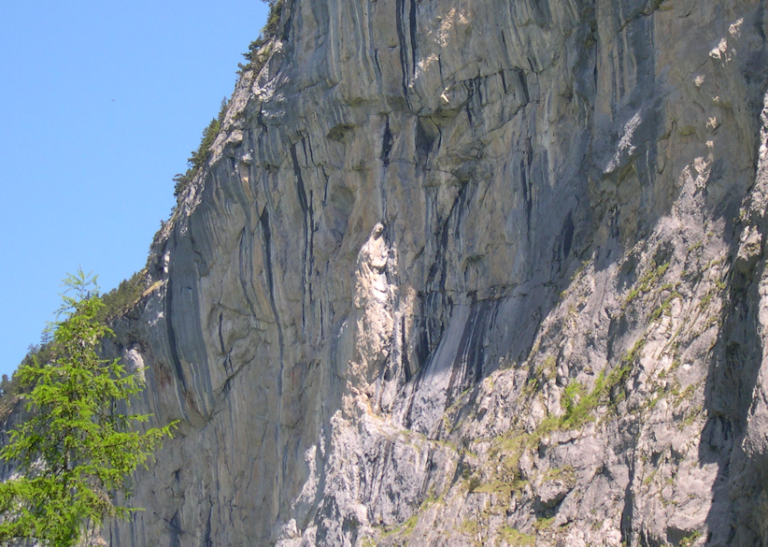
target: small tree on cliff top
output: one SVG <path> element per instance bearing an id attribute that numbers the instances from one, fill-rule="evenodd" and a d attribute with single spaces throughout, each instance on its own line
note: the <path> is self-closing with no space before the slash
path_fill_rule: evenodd
<path id="1" fill-rule="evenodd" d="M 16 372 L 22 385 L 32 390 L 26 395 L 29 418 L 9 434 L 9 442 L 0 452 L 2 459 L 17 464 L 18 476 L 0 484 L 0 544 L 7 545 L 33 539 L 46 546 L 67 547 L 80 543 L 107 518 L 126 518 L 136 509 L 113 504 L 112 499 L 117 492 L 129 493 L 129 478 L 138 465 L 144 465 L 175 424 L 139 432 L 131 429 L 132 422 L 146 422 L 150 416 L 123 413 L 118 406 L 127 406 L 131 397 L 143 389 L 136 375 L 128 374 L 118 360 L 104 361 L 96 354 L 101 340 L 113 332 L 98 321 L 97 316 L 103 304 L 95 291 L 95 280 L 81 271 L 65 280 L 65 285 L 75 292 L 76 297 L 63 295 L 63 321 L 56 322 L 53 338 L 54 352 L 50 363 L 41 363 L 35 358 Z"/>

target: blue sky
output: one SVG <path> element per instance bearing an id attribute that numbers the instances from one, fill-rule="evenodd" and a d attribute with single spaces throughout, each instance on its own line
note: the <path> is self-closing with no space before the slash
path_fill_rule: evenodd
<path id="1" fill-rule="evenodd" d="M 269 7 L 259 0 L 225 2 L 80 0 L 73 2 L 0 0 L 0 285 L 5 293 L 0 301 L 0 373 L 11 374 L 58 307 L 61 279 L 79 267 L 96 272 L 103 293 L 145 266 L 150 240 L 174 205 L 172 176 L 186 169 L 186 159 L 199 144 L 202 130 L 217 113 L 222 99 L 234 89 L 238 61 L 264 25 Z"/>

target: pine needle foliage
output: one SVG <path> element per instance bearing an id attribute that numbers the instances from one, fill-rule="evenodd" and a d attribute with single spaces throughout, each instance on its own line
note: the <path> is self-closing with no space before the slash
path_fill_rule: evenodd
<path id="1" fill-rule="evenodd" d="M 100 296 L 104 305 L 97 311 L 97 319 L 104 324 L 108 324 L 115 319 L 130 312 L 140 299 L 146 287 L 146 269 L 143 269 L 122 282 L 114 289 Z M 0 379 L 0 424 L 6 421 L 16 406 L 22 394 L 28 392 L 30 388 L 23 388 L 15 371 L 10 378 L 4 373 Z M 50 362 L 54 359 L 57 350 L 53 343 L 50 331 L 44 330 L 40 342 L 29 346 L 27 355 L 23 359 L 20 365 L 31 364 L 35 358 L 40 362 Z"/>
<path id="2" fill-rule="evenodd" d="M 261 0 L 268 4 L 270 9 L 266 23 L 262 30 L 261 34 L 253 41 L 249 44 L 247 52 L 242 54 L 248 62 L 246 64 L 238 63 L 238 73 L 241 74 L 248 70 L 253 70 L 257 73 L 261 69 L 266 59 L 266 55 L 262 55 L 262 49 L 269 40 L 277 36 L 279 29 L 284 2 L 284 0 Z"/>
<path id="3" fill-rule="evenodd" d="M 104 305 L 97 314 L 97 318 L 101 322 L 106 324 L 113 319 L 126 313 L 134 307 L 141 297 L 145 289 L 145 285 L 146 269 L 135 273 L 129 278 L 120 282 L 116 288 L 102 295 L 101 299 Z"/>
<path id="4" fill-rule="evenodd" d="M 185 173 L 176 174 L 172 179 L 175 183 L 174 190 L 174 196 L 178 198 L 183 191 L 192 181 L 195 175 L 200 172 L 211 156 L 211 148 L 221 129 L 221 125 L 224 119 L 228 105 L 228 100 L 226 98 L 222 99 L 218 116 L 210 121 L 208 125 L 203 131 L 200 145 L 197 150 L 193 151 L 187 161 L 188 167 Z"/>
<path id="5" fill-rule="evenodd" d="M 36 357 L 21 366 L 16 374 L 22 386 L 29 389 L 25 399 L 30 418 L 9 433 L 9 442 L 0 452 L 2 459 L 16 464 L 16 477 L 0 484 L 0 545 L 26 545 L 30 539 L 43 546 L 70 547 L 83 544 L 89 534 L 98 529 L 105 519 L 129 517 L 137 509 L 114 504 L 113 499 L 117 493 L 130 494 L 130 476 L 139 465 L 146 465 L 153 452 L 177 424 L 137 431 L 136 426 L 147 422 L 151 415 L 127 414 L 130 399 L 142 390 L 141 380 L 135 375 L 127 373 L 118 360 L 108 361 L 99 358 L 97 351 L 102 340 L 113 332 L 96 318 L 104 304 L 91 288 L 95 280 L 81 271 L 64 281 L 77 296 L 63 295 L 63 320 L 54 324 L 53 344 L 56 349 L 52 362 L 40 362 Z"/>

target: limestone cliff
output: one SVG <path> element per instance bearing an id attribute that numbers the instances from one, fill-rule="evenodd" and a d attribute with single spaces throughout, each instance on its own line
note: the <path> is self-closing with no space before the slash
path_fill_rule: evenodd
<path id="1" fill-rule="evenodd" d="M 182 419 L 179 434 L 137 480 L 134 503 L 147 510 L 108 531 L 111 546 L 179 546 L 562 545 L 768 545 L 768 274 L 764 249 L 768 201 L 768 69 L 764 1 L 745 0 L 285 0 L 277 34 L 261 48 L 262 66 L 242 74 L 207 167 L 184 192 L 179 208 L 152 245 L 150 290 L 135 310 L 117 323 L 112 350 L 143 370 L 149 383 L 141 406 L 162 421 Z"/>

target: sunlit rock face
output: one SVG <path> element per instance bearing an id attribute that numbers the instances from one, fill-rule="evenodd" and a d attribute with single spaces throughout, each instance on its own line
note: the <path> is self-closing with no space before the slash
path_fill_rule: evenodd
<path id="1" fill-rule="evenodd" d="M 552 545 L 768 545 L 768 360 L 768 280 L 763 249 L 768 201 L 768 114 L 763 107 L 768 75 L 764 2 L 728 0 L 285 0 L 279 33 L 263 47 L 264 67 L 245 73 L 237 86 L 208 167 L 185 192 L 177 212 L 152 244 L 150 290 L 132 313 L 117 322 L 109 350 L 144 371 L 148 385 L 138 409 L 154 413 L 158 423 L 181 419 L 178 434 L 136 478 L 133 504 L 147 509 L 104 535 L 111 546 L 191 546 Z"/>

